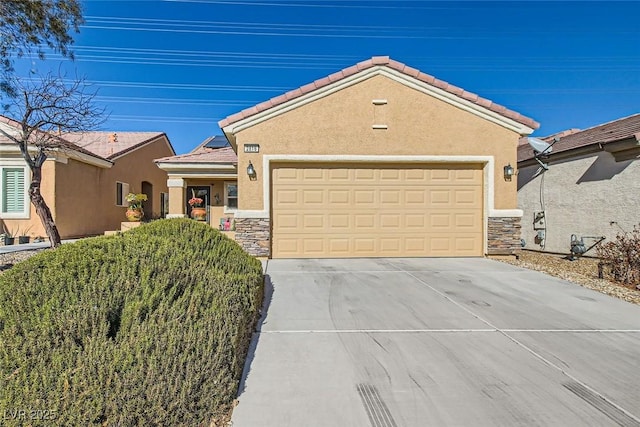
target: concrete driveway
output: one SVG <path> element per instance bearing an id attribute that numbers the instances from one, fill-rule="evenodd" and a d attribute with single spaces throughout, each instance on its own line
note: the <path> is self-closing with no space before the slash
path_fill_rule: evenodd
<path id="1" fill-rule="evenodd" d="M 598 293 L 542 274 L 489 259 L 460 259 L 269 260 L 266 272 L 271 283 L 268 307 L 254 339 L 233 419 L 234 427 L 257 426 L 524 426 L 640 426 L 640 307 Z"/>

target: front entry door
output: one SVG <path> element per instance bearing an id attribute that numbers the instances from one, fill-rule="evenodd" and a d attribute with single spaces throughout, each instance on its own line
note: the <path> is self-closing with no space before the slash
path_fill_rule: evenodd
<path id="1" fill-rule="evenodd" d="M 206 209 L 207 215 L 206 222 L 210 223 L 210 186 L 187 186 L 186 191 L 186 197 L 185 201 L 186 207 L 186 212 L 188 217 L 191 217 L 191 207 L 188 202 L 192 197 L 202 198 L 204 202 L 204 206 Z"/>

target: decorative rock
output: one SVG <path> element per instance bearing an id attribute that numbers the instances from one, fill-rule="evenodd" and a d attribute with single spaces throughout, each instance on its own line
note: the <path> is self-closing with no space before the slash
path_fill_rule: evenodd
<path id="1" fill-rule="evenodd" d="M 266 218 L 236 218 L 236 232 L 235 239 L 248 254 L 255 256 L 266 257 L 270 256 L 270 219 Z"/>
<path id="2" fill-rule="evenodd" d="M 488 254 L 508 254 L 513 253 L 521 249 L 521 232 L 521 217 L 488 217 Z"/>

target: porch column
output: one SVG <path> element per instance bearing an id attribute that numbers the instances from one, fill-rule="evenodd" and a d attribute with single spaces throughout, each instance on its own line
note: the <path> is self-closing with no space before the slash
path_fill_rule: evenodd
<path id="1" fill-rule="evenodd" d="M 186 183 L 183 178 L 168 178 L 167 183 L 169 194 L 169 212 L 166 218 L 180 218 L 185 217 L 185 193 Z"/>

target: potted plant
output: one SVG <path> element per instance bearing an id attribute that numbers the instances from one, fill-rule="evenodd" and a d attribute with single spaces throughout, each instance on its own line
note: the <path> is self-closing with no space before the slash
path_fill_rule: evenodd
<path id="1" fill-rule="evenodd" d="M 2 236 L 4 245 L 13 245 L 15 241 L 15 234 L 3 225 L 3 231 Z"/>
<path id="2" fill-rule="evenodd" d="M 195 196 L 195 193 L 192 189 L 192 198 L 188 200 L 188 203 L 191 207 L 191 218 L 200 221 L 206 221 L 206 208 L 204 207 L 204 203 L 203 199 Z"/>
<path id="3" fill-rule="evenodd" d="M 147 195 L 143 193 L 129 193 L 126 197 L 126 201 L 128 202 L 129 206 L 125 214 L 128 221 L 140 221 L 144 217 L 144 213 L 142 207 L 142 202 L 147 201 Z"/>
<path id="4" fill-rule="evenodd" d="M 20 233 L 19 231 L 18 242 L 20 244 L 24 244 L 29 243 L 30 239 L 30 236 L 28 235 L 28 231 L 32 228 L 30 227 L 29 227 L 25 229 Z"/>

